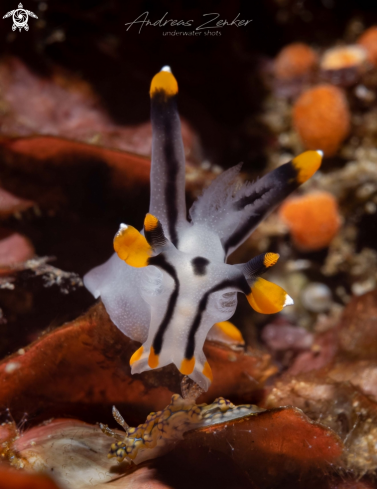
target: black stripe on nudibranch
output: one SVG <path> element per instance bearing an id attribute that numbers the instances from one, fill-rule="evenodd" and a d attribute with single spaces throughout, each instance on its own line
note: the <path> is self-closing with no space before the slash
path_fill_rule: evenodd
<path id="1" fill-rule="evenodd" d="M 207 266 L 210 263 L 209 260 L 203 257 L 198 256 L 192 259 L 191 262 L 193 269 L 195 275 L 205 275 Z"/>
<path id="2" fill-rule="evenodd" d="M 247 205 L 252 204 L 259 199 L 264 197 L 266 194 L 272 190 L 270 186 L 269 188 L 264 188 L 253 191 L 250 195 L 242 197 L 236 201 L 234 203 L 232 207 L 233 210 L 243 210 Z"/>
<path id="3" fill-rule="evenodd" d="M 163 92 L 157 92 L 152 98 L 152 117 L 154 125 L 164 134 L 163 155 L 163 159 L 165 167 L 160 171 L 167 177 L 163 194 L 165 201 L 165 206 L 167 213 L 167 218 L 168 230 L 171 242 L 177 247 L 178 245 L 177 223 L 178 217 L 178 186 L 179 160 L 175 153 L 174 140 L 174 132 L 173 127 L 175 116 L 177 112 L 176 105 L 176 95 L 166 98 Z"/>
<path id="4" fill-rule="evenodd" d="M 235 247 L 247 237 L 251 230 L 271 211 L 294 190 L 300 185 L 298 178 L 298 171 L 293 164 L 289 162 L 277 168 L 255 183 L 256 188 L 249 196 L 245 196 L 233 203 L 233 211 L 242 211 L 247 205 L 251 204 L 250 211 L 250 217 L 244 221 L 242 225 L 230 236 L 226 240 L 223 245 L 226 254 L 230 248 Z"/>
<path id="5" fill-rule="evenodd" d="M 267 271 L 270 267 L 275 265 L 279 258 L 279 254 L 270 252 L 268 253 L 260 254 L 249 261 L 243 265 L 243 273 L 247 279 L 252 279 L 258 277 Z"/>
<path id="6" fill-rule="evenodd" d="M 167 242 L 167 240 L 164 233 L 163 228 L 159 220 L 154 216 L 148 213 L 144 221 L 144 234 L 147 241 L 152 248 L 156 248 L 163 247 Z"/>
<path id="7" fill-rule="evenodd" d="M 159 355 L 162 349 L 164 335 L 173 316 L 177 301 L 179 293 L 180 285 L 176 271 L 173 265 L 169 264 L 162 253 L 158 255 L 150 258 L 148 264 L 156 266 L 162 269 L 172 277 L 174 281 L 174 287 L 173 291 L 170 296 L 165 314 L 163 319 L 159 326 L 153 341 L 152 345 L 154 349 L 154 354 Z"/>
<path id="8" fill-rule="evenodd" d="M 192 324 L 190 328 L 187 340 L 185 352 L 185 359 L 189 360 L 193 357 L 195 349 L 195 336 L 200 326 L 201 320 L 204 312 L 205 312 L 210 294 L 231 287 L 237 289 L 247 295 L 251 292 L 251 289 L 244 277 L 240 277 L 239 279 L 235 280 L 225 280 L 220 283 L 209 290 L 204 294 L 199 302 L 196 314 Z"/>

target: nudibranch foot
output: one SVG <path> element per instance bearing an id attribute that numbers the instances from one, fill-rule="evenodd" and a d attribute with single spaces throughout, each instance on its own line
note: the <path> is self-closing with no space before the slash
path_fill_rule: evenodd
<path id="1" fill-rule="evenodd" d="M 204 391 L 197 391 L 195 387 L 193 391 L 185 398 L 177 394 L 172 395 L 170 404 L 162 411 L 150 413 L 144 423 L 135 428 L 131 428 L 127 426 L 125 438 L 111 430 L 106 426 L 100 425 L 103 432 L 116 440 L 111 446 L 107 458 L 116 458 L 120 463 L 124 460 L 131 461 L 137 464 L 149 459 L 158 457 L 171 450 L 176 442 L 182 439 L 185 432 L 195 429 L 218 424 L 252 415 L 255 415 L 265 410 L 254 405 L 244 405 L 236 406 L 226 399 L 222 397 L 217 398 L 212 404 L 196 404 L 194 399 Z M 117 410 L 113 407 L 113 414 L 117 422 L 121 419 L 121 424 L 123 428 L 125 423 Z M 185 380 L 181 386 L 184 392 L 187 386 Z"/>
<path id="2" fill-rule="evenodd" d="M 207 390 L 212 381 L 212 370 L 203 352 L 203 345 L 211 329 L 216 325 L 214 331 L 236 344 L 242 344 L 243 340 L 236 328 L 232 328 L 227 322 L 235 312 L 238 292 L 245 294 L 251 307 L 261 314 L 275 314 L 294 302 L 281 287 L 263 279 L 261 275 L 275 265 L 279 257 L 278 253 L 264 253 L 244 264 L 232 265 L 226 263 L 227 257 L 248 238 L 257 225 L 287 197 L 319 169 L 323 155 L 321 151 L 306 151 L 254 182 L 239 182 L 240 165 L 229 169 L 216 178 L 192 206 L 187 217 L 185 194 L 185 159 L 177 104 L 178 84 L 169 67 L 165 67 L 152 78 L 150 89 L 152 132 L 151 190 L 149 211 L 140 232 L 130 225 L 122 224 L 114 239 L 115 254 L 104 264 L 89 272 L 84 278 L 84 284 L 96 298 L 101 297 L 106 309 L 115 325 L 125 334 L 142 345 L 132 356 L 130 361 L 132 373 L 139 373 L 174 363 L 179 371 Z M 128 451 L 132 454 L 140 442 L 136 442 Z"/>

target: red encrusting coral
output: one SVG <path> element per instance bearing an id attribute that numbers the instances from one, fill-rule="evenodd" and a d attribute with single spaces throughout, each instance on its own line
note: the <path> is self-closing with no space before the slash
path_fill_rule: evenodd
<path id="1" fill-rule="evenodd" d="M 47 476 L 43 474 L 33 474 L 3 467 L 0 467 L 0 489 L 60 489 L 60 487 L 52 480 Z"/>
<path id="2" fill-rule="evenodd" d="M 293 107 L 293 123 L 298 133 L 306 148 L 315 150 L 316 149 L 322 150 L 326 156 L 331 156 L 335 154 L 343 140 L 346 138 L 350 130 L 350 114 L 348 104 L 344 94 L 342 90 L 334 86 L 327 84 L 323 84 L 307 90 L 297 99 Z"/>
<path id="3" fill-rule="evenodd" d="M 15 417 L 21 415 L 25 410 L 30 414 L 45 410 L 55 414 L 65 413 L 65 406 L 101 405 L 110 412 L 111 405 L 138 407 L 138 416 L 146 416 L 149 412 L 164 408 L 169 402 L 172 394 L 180 390 L 180 376 L 173 365 L 164 369 L 132 376 L 129 365 L 130 357 L 138 347 L 137 343 L 130 340 L 112 324 L 102 304 L 97 304 L 85 315 L 43 336 L 24 351 L 23 355 L 15 354 L 0 364 L 0 376 L 2 380 L 0 395 L 0 406 L 9 407 Z M 277 371 L 271 363 L 269 354 L 258 351 L 236 351 L 207 341 L 203 350 L 212 367 L 214 380 L 209 389 L 200 399 L 211 403 L 214 398 L 221 396 L 248 401 L 253 392 L 261 388 L 265 380 Z"/>
<path id="4" fill-rule="evenodd" d="M 314 422 L 310 421 L 298 408 L 281 408 L 274 410 L 268 411 L 240 420 L 228 422 L 224 425 L 208 427 L 188 433 L 185 438 L 191 449 L 197 445 L 230 454 L 246 472 L 257 487 L 279 487 L 282 482 L 290 478 L 295 479 L 295 473 L 298 468 L 303 481 L 303 487 L 308 487 L 308 476 L 313 479 L 315 471 L 322 473 L 327 471 L 329 467 L 338 462 L 343 450 L 343 444 L 335 433 Z M 269 469 L 274 466 L 274 470 Z"/>
<path id="5" fill-rule="evenodd" d="M 3 168 L 7 170 L 3 182 L 7 189 L 5 205 L 9 206 L 9 190 L 17 193 L 18 189 L 26 193 L 28 198 L 33 199 L 38 204 L 50 209 L 70 199 L 71 195 L 64 192 L 64 187 L 77 187 L 80 183 L 80 178 L 93 178 L 94 173 L 100 175 L 103 184 L 111 187 L 112 192 L 120 192 L 124 199 L 124 190 L 138 194 L 146 192 L 149 185 L 150 160 L 146 157 L 135 154 L 81 142 L 49 136 L 39 136 L 24 138 L 0 138 L 0 156 L 2 160 Z M 205 171 L 187 162 L 186 166 L 187 180 L 187 187 L 189 191 L 198 192 L 204 181 L 212 180 L 215 175 L 211 170 Z M 34 203 L 29 200 L 21 200 L 18 204 L 20 211 Z M 2 195 L 0 192 L 0 217 L 1 215 L 1 199 Z"/>

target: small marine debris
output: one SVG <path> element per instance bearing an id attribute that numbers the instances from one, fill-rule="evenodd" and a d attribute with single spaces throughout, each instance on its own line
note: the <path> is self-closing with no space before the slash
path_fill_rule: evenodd
<path id="1" fill-rule="evenodd" d="M 54 257 L 35 257 L 27 259 L 30 255 L 34 255 L 34 249 L 32 254 L 28 249 L 28 255 L 22 254 L 23 260 L 19 260 L 12 263 L 8 264 L 4 271 L 8 276 L 4 277 L 4 283 L 0 283 L 0 287 L 7 288 L 5 280 L 6 279 L 14 289 L 14 279 L 13 275 L 20 272 L 32 272 L 34 277 L 41 276 L 44 282 L 44 287 L 50 287 L 56 284 L 64 295 L 83 286 L 83 282 L 81 278 L 77 273 L 64 271 L 49 264 L 48 262 L 54 260 Z M 9 237 L 13 239 L 12 242 L 15 250 L 24 249 L 19 246 L 24 245 L 24 241 L 20 241 L 21 238 L 25 240 L 22 236 L 19 238 L 16 232 Z M 0 261 L 1 259 L 1 249 L 2 241 L 0 241 Z M 13 255 L 8 253 L 8 257 Z M 1 261 L 0 263 L 0 273 L 1 271 Z M 17 236 L 17 240 L 13 238 Z"/>
<path id="2" fill-rule="evenodd" d="M 348 135 L 350 130 L 350 113 L 346 97 L 340 88 L 327 84 L 322 84 L 309 89 L 303 92 L 293 105 L 293 123 L 300 137 L 306 148 L 311 149 L 321 149 L 326 156 L 332 156 L 337 152 L 341 144 Z"/>
<path id="3" fill-rule="evenodd" d="M 330 193 L 317 191 L 287 200 L 279 209 L 279 216 L 288 227 L 295 245 L 301 250 L 310 251 L 318 250 L 328 246 L 339 231 L 341 224 L 341 220 L 336 199 Z"/>
<path id="4" fill-rule="evenodd" d="M 332 304 L 332 294 L 330 288 L 326 284 L 314 282 L 310 282 L 303 290 L 301 296 L 301 301 L 304 307 L 308 310 L 312 312 L 318 313 L 327 312 L 330 308 Z"/>
<path id="5" fill-rule="evenodd" d="M 83 286 L 83 282 L 80 276 L 73 272 L 64 271 L 49 264 L 48 262 L 54 259 L 50 257 L 39 257 L 27 261 L 24 265 L 25 269 L 34 272 L 35 276 L 42 276 L 43 278 L 45 287 L 50 287 L 54 285 L 58 286 L 60 290 L 63 294 L 67 294 Z"/>

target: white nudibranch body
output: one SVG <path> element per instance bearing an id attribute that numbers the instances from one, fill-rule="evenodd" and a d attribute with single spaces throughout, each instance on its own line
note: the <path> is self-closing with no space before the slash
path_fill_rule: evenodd
<path id="1" fill-rule="evenodd" d="M 245 264 L 231 265 L 226 263 L 227 256 L 245 240 L 259 223 L 289 194 L 313 175 L 320 166 L 322 157 L 321 151 L 307 151 L 253 183 L 248 182 L 241 185 L 238 179 L 240 165 L 223 172 L 193 205 L 187 218 L 185 196 L 185 164 L 179 117 L 176 106 L 178 86 L 172 72 L 165 67 L 152 80 L 150 92 L 153 137 L 152 148 L 150 209 L 145 219 L 143 234 L 131 226 L 122 224 L 114 239 L 115 254 L 105 263 L 90 271 L 84 278 L 85 285 L 96 298 L 101 298 L 114 324 L 125 334 L 142 345 L 131 357 L 132 374 L 174 363 L 183 375 L 187 375 L 206 391 L 212 380 L 211 369 L 203 352 L 203 344 L 211 328 L 227 328 L 225 321 L 233 315 L 237 304 L 237 293 L 242 291 L 255 311 L 267 314 L 279 312 L 283 307 L 294 302 L 282 288 L 260 277 L 262 273 L 277 262 L 279 255 L 272 253 L 259 255 Z"/>

